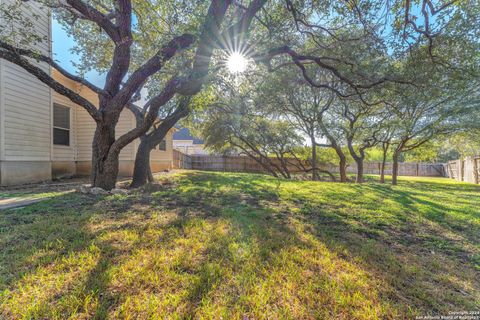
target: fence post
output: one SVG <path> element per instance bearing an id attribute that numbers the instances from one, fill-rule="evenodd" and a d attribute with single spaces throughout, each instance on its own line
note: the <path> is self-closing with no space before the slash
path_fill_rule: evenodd
<path id="1" fill-rule="evenodd" d="M 449 168 L 450 176 L 451 178 L 456 180 L 458 176 L 458 169 L 456 168 L 457 173 L 457 177 L 456 177 L 452 167 L 452 163 L 453 164 L 451 160 L 449 163 Z"/>
<path id="2" fill-rule="evenodd" d="M 417 161 L 416 166 L 416 176 L 419 176 L 419 164 Z"/>
<path id="3" fill-rule="evenodd" d="M 464 167 L 465 161 L 464 163 L 464 158 L 461 158 L 460 161 L 460 181 L 464 181 Z"/>
<path id="4" fill-rule="evenodd" d="M 473 180 L 477 185 L 478 183 L 478 158 L 476 157 L 472 157 L 473 163 Z"/>

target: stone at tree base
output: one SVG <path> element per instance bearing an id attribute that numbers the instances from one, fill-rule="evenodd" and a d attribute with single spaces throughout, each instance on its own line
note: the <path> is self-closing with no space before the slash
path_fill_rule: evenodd
<path id="1" fill-rule="evenodd" d="M 124 189 L 114 188 L 116 189 L 113 189 L 109 192 L 112 194 L 120 194 L 124 195 L 128 194 L 128 191 Z"/>
<path id="2" fill-rule="evenodd" d="M 86 194 L 90 193 L 91 188 L 89 186 L 83 185 L 82 185 L 79 190 L 81 193 Z"/>
<path id="3" fill-rule="evenodd" d="M 101 188 L 97 187 L 94 187 L 90 189 L 90 193 L 94 195 L 103 195 L 108 194 L 108 191 L 105 190 Z"/>

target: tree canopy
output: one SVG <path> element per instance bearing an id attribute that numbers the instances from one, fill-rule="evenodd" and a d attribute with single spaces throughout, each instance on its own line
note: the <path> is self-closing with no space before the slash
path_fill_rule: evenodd
<path id="1" fill-rule="evenodd" d="M 270 82 L 270 89 L 279 88 L 279 98 L 287 92 L 287 100 L 298 99 L 301 93 L 310 91 L 312 99 L 335 100 L 316 120 L 314 136 L 319 135 L 327 139 L 340 158 L 344 142 L 359 167 L 364 159 L 364 150 L 386 142 L 386 137 L 398 147 L 407 136 L 411 146 L 421 145 L 430 128 L 461 127 L 468 114 L 478 106 L 480 8 L 473 0 L 459 1 L 443 1 L 365 0 L 361 1 L 303 0 L 196 1 L 190 0 L 11 0 L 0 4 L 2 31 L 0 35 L 0 57 L 20 66 L 56 91 L 84 108 L 96 123 L 92 162 L 92 184 L 110 189 L 114 185 L 118 171 L 118 154 L 127 144 L 147 133 L 160 114 L 171 114 L 181 97 L 191 97 L 200 94 L 205 85 L 234 76 L 236 88 L 248 84 L 265 89 L 261 82 Z M 36 50 L 36 44 L 49 40 L 38 36 L 33 22 L 38 15 L 49 11 L 75 41 L 74 52 L 79 55 L 78 74 L 70 73 L 52 57 Z M 40 67 L 36 62 L 56 68 L 61 74 L 93 90 L 101 101 L 98 106 L 59 83 Z M 115 128 L 120 112 L 125 108 L 140 109 L 136 128 L 119 137 L 115 137 Z M 228 57 L 237 54 L 248 60 L 248 68 L 243 75 L 229 75 L 226 69 Z M 83 75 L 90 70 L 106 74 L 105 84 L 100 87 L 89 82 Z M 148 102 L 142 107 L 135 106 L 139 96 L 146 88 Z M 278 113 L 279 121 L 288 121 L 294 114 L 290 112 Z M 387 122 L 396 128 L 394 134 L 386 129 Z M 274 82 L 285 76 L 287 81 Z M 403 152 L 411 148 L 402 146 Z"/>

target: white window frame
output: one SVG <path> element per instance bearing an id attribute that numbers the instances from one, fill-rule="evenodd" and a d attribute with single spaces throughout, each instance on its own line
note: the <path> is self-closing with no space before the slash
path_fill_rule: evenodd
<path id="1" fill-rule="evenodd" d="M 52 144 L 56 147 L 72 148 L 71 137 L 71 129 L 72 125 L 71 112 L 71 108 L 67 106 L 58 103 L 54 103 L 53 105 L 53 109 L 52 130 Z M 60 126 L 55 126 L 54 123 L 55 115 L 54 117 L 55 111 L 55 106 L 68 109 L 68 114 L 69 128 L 59 127 Z M 55 144 L 54 141 L 55 140 L 54 135 L 54 129 L 64 130 L 68 131 L 68 137 L 69 137 L 68 141 L 68 145 L 62 144 Z"/>
<path id="2" fill-rule="evenodd" d="M 167 141 L 166 136 L 158 145 L 158 150 L 164 152 L 166 152 L 168 148 L 167 145 Z M 160 147 L 160 145 L 164 140 L 165 142 L 165 150 L 162 150 Z"/>

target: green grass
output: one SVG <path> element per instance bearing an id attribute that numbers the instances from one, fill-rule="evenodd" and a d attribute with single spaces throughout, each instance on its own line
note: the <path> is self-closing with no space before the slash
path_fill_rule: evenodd
<path id="1" fill-rule="evenodd" d="M 24 192 L 20 191 L 6 192 L 0 192 L 0 200 L 15 198 L 21 199 L 38 198 L 48 198 L 58 196 L 64 193 L 65 192 L 57 191 L 50 191 L 42 192 L 29 190 L 29 191 Z"/>
<path id="2" fill-rule="evenodd" d="M 279 180 L 261 175 L 189 171 L 170 177 L 172 184 L 152 185 L 129 195 L 93 196 L 76 193 L 57 195 L 46 201 L 21 209 L 0 212 L 0 319 L 102 319 L 106 318 L 159 319 L 394 319 L 480 308 L 480 187 L 445 179 L 402 178 L 398 187 L 369 182 L 363 185 Z"/>

